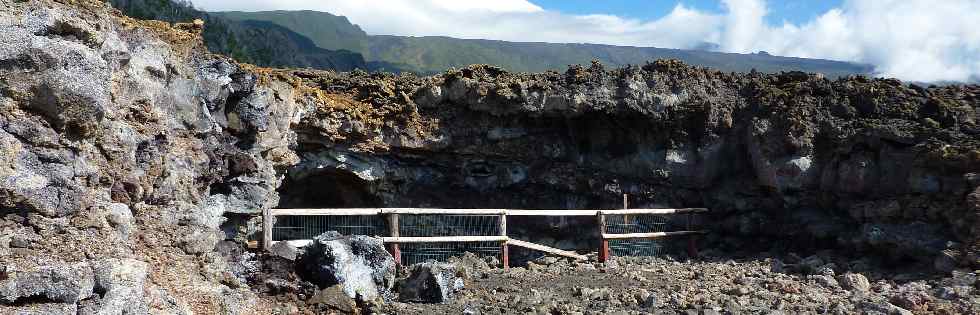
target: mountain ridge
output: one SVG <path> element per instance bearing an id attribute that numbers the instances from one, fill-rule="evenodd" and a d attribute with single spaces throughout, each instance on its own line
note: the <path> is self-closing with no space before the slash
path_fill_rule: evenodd
<path id="1" fill-rule="evenodd" d="M 201 34 L 205 43 L 210 51 L 226 55 L 243 62 L 269 67 L 305 67 L 346 71 L 357 69 L 373 70 L 373 65 L 366 62 L 361 55 L 350 50 L 339 49 L 333 50 L 320 47 L 307 37 L 279 24 L 259 20 L 243 21 L 232 21 L 195 9 L 188 1 L 156 0 L 109 0 L 112 6 L 128 16 L 140 19 L 160 20 L 171 23 L 188 22 L 199 19 L 205 23 Z"/>
<path id="2" fill-rule="evenodd" d="M 749 72 L 753 70 L 769 73 L 788 71 L 818 72 L 830 77 L 842 77 L 855 74 L 868 74 L 873 70 L 872 66 L 832 60 L 774 56 L 759 53 L 751 54 L 726 53 L 709 51 L 580 43 L 518 42 L 488 39 L 468 39 L 443 36 L 420 36 L 370 35 L 346 17 L 325 12 L 307 10 L 299 11 L 278 10 L 250 12 L 236 11 L 209 12 L 232 21 L 259 20 L 279 24 L 307 37 L 322 48 L 335 50 L 344 49 L 362 54 L 367 61 L 383 62 L 401 67 L 405 70 L 422 74 L 432 74 L 442 72 L 449 68 L 460 68 L 472 64 L 494 64 L 515 72 L 536 72 L 560 70 L 572 64 L 586 64 L 594 59 L 611 66 L 641 65 L 655 59 L 678 59 L 687 63 L 712 68 L 726 72 Z M 348 38 L 340 38 L 339 34 L 347 34 Z"/>

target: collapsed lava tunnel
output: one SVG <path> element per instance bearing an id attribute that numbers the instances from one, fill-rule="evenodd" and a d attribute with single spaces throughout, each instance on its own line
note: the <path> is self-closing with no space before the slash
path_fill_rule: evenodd
<path id="1" fill-rule="evenodd" d="M 288 172 L 279 189 L 280 200 L 278 208 L 358 208 L 381 207 L 381 201 L 371 191 L 370 183 L 349 172 L 336 169 L 321 169 L 310 172 Z"/>

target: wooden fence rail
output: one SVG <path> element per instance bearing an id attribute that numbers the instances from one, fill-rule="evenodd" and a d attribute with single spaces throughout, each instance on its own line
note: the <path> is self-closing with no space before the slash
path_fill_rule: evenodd
<path id="1" fill-rule="evenodd" d="M 391 214 L 432 215 L 444 214 L 465 215 L 497 215 L 520 216 L 595 216 L 599 214 L 610 215 L 649 214 L 680 214 L 709 212 L 706 208 L 655 209 L 629 209 L 607 210 L 567 210 L 563 209 L 547 210 L 490 209 L 446 209 L 424 208 L 331 208 L 329 209 L 270 209 L 269 214 L 275 216 L 346 216 Z"/>
<path id="2" fill-rule="evenodd" d="M 505 269 L 509 264 L 508 244 L 541 251 L 550 254 L 585 260 L 585 256 L 572 252 L 519 240 L 511 239 L 507 236 L 507 216 L 592 216 L 596 218 L 601 242 L 598 258 L 600 262 L 605 262 L 609 257 L 609 240 L 635 239 L 652 239 L 676 236 L 690 236 L 689 251 L 692 256 L 696 254 L 695 236 L 708 233 L 703 230 L 691 230 L 691 218 L 693 214 L 709 212 L 704 208 L 656 209 L 626 209 L 626 199 L 624 195 L 624 209 L 612 210 L 528 210 L 502 209 L 439 209 L 417 208 L 351 208 L 329 209 L 270 209 L 263 212 L 263 247 L 268 250 L 275 242 L 272 237 L 276 216 L 382 216 L 387 219 L 388 235 L 381 238 L 398 263 L 401 257 L 398 244 L 405 243 L 486 242 L 501 242 L 502 259 Z M 399 236 L 399 215 L 492 215 L 499 216 L 499 235 L 403 237 Z M 606 215 L 622 215 L 626 221 L 629 215 L 667 215 L 670 214 L 688 214 L 687 230 L 663 232 L 612 234 L 606 232 Z M 312 240 L 287 240 L 291 245 L 300 246 L 309 244 Z"/>

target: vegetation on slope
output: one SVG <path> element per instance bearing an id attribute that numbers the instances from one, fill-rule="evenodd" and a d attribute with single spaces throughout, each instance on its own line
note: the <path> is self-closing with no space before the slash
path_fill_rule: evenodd
<path id="1" fill-rule="evenodd" d="M 197 19 L 205 20 L 205 27 L 202 35 L 207 46 L 213 52 L 228 55 L 240 61 L 267 67 L 305 67 L 346 71 L 356 69 L 372 69 L 360 54 L 346 50 L 330 50 L 319 47 L 307 37 L 280 25 L 265 21 L 235 21 L 197 10 L 187 0 L 110 0 L 111 5 L 133 18 L 161 20 L 173 23 L 180 22 L 187 22 Z"/>
<path id="2" fill-rule="evenodd" d="M 268 67 L 303 67 L 346 71 L 354 69 L 377 70 L 396 72 L 407 71 L 423 74 L 440 73 L 451 67 L 460 68 L 473 64 L 493 64 L 516 72 L 538 72 L 563 69 L 572 64 L 587 64 L 594 59 L 610 66 L 639 65 L 657 59 L 678 59 L 690 64 L 735 72 L 748 72 L 754 69 L 761 72 L 800 71 L 822 73 L 831 78 L 871 72 L 870 66 L 835 61 L 771 56 L 767 54 L 735 54 L 704 51 L 584 44 L 534 43 L 440 37 L 371 36 L 344 17 L 316 11 L 221 12 L 203 12 L 195 9 L 185 0 L 109 0 L 113 5 L 132 17 L 177 22 L 186 22 L 199 18 L 205 21 L 204 40 L 211 51 L 228 55 L 245 62 Z"/>
<path id="3" fill-rule="evenodd" d="M 868 73 L 872 70 L 869 66 L 837 61 L 771 56 L 767 54 L 735 54 L 704 51 L 586 44 L 531 43 L 440 37 L 371 36 L 343 17 L 322 12 L 308 11 L 269 11 L 265 12 L 222 12 L 210 13 L 237 21 L 253 20 L 271 22 L 288 28 L 311 39 L 317 46 L 327 49 L 354 51 L 363 54 L 366 60 L 384 62 L 411 71 L 426 74 L 439 73 L 451 67 L 459 68 L 472 64 L 492 64 L 514 71 L 536 72 L 565 69 L 569 64 L 586 64 L 595 59 L 609 66 L 639 65 L 657 59 L 678 59 L 690 64 L 709 67 L 724 71 L 748 72 L 753 69 L 763 72 L 795 71 L 818 72 L 830 77 L 836 77 Z"/>

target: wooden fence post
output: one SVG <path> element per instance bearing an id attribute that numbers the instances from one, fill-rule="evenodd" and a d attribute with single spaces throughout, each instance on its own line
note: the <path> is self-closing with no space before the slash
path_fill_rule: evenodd
<path id="1" fill-rule="evenodd" d="M 504 269 L 509 269 L 509 247 L 506 240 L 502 242 L 501 249 L 501 258 Z M 499 215 L 499 224 L 500 236 L 507 237 L 507 218 L 506 213 Z"/>
<path id="2" fill-rule="evenodd" d="M 271 249 L 273 239 L 273 235 L 274 217 L 271 209 L 263 209 L 263 216 L 262 220 L 263 228 L 263 235 L 262 239 L 263 249 L 267 251 Z"/>
<path id="3" fill-rule="evenodd" d="M 623 226 L 628 229 L 630 222 L 630 217 L 628 214 L 624 214 L 623 217 Z M 625 210 L 628 209 L 628 194 L 623 194 L 623 208 L 621 208 Z"/>
<path id="4" fill-rule="evenodd" d="M 599 235 L 601 242 L 598 254 L 598 261 L 601 263 L 605 263 L 609 258 L 609 251 L 608 240 L 604 236 L 606 233 L 606 222 L 605 217 L 602 211 L 597 211 L 597 221 L 599 228 Z"/>
<path id="5" fill-rule="evenodd" d="M 388 214 L 388 231 L 389 236 L 394 237 L 399 237 L 399 215 L 396 213 Z M 387 248 L 389 252 L 393 257 L 396 265 L 401 265 L 401 255 L 399 245 L 398 243 L 388 243 Z"/>

